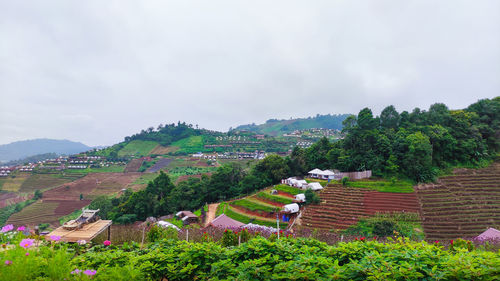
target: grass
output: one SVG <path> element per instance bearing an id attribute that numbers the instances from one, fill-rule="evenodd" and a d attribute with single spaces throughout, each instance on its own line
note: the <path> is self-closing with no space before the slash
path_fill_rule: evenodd
<path id="1" fill-rule="evenodd" d="M 238 200 L 231 202 L 231 206 L 232 205 L 240 206 L 252 211 L 257 211 L 270 212 L 270 213 L 280 209 L 277 207 L 272 207 L 260 204 L 254 201 L 250 201 L 246 199 L 240 199 L 242 200 Z"/>
<path id="2" fill-rule="evenodd" d="M 414 191 L 413 186 L 413 182 L 409 180 L 396 180 L 394 183 L 386 180 L 359 180 L 355 181 L 349 181 L 347 184 L 348 187 L 365 188 L 375 190 L 381 192 L 404 193 L 413 193 Z"/>
<path id="3" fill-rule="evenodd" d="M 204 141 L 203 136 L 190 136 L 190 137 L 182 139 L 171 144 L 171 146 L 178 147 L 180 148 L 175 152 L 178 154 L 192 154 L 197 152 L 204 151 Z"/>
<path id="4" fill-rule="evenodd" d="M 59 219 L 59 223 L 62 225 L 66 222 L 70 220 L 76 219 L 77 218 L 82 214 L 82 210 L 80 209 L 73 211 L 72 213 L 62 217 Z"/>
<path id="5" fill-rule="evenodd" d="M 268 220 L 256 219 L 258 218 L 254 216 L 250 217 L 240 213 L 228 207 L 225 211 L 225 214 L 231 218 L 246 224 L 250 223 L 262 225 L 270 227 L 275 227 L 276 229 L 276 221 Z M 280 228 L 282 229 L 286 229 L 288 225 L 289 224 L 285 223 L 280 222 Z"/>
<path id="6" fill-rule="evenodd" d="M 302 193 L 304 193 L 304 191 L 298 188 L 289 186 L 284 184 L 280 184 L 273 187 L 273 188 L 277 190 L 285 192 L 290 194 L 295 195 Z"/>
<path id="7" fill-rule="evenodd" d="M 148 141 L 134 140 L 126 144 L 118 153 L 118 156 L 122 157 L 127 156 L 144 156 L 149 155 L 149 154 L 152 150 L 158 146 L 158 142 Z"/>
<path id="8" fill-rule="evenodd" d="M 292 199 L 285 197 L 277 195 L 272 195 L 266 192 L 267 191 L 263 191 L 258 193 L 255 195 L 261 198 L 276 202 L 284 204 L 288 204 L 292 203 Z"/>
<path id="9" fill-rule="evenodd" d="M 147 184 L 151 181 L 155 179 L 159 174 L 157 173 L 146 173 L 144 174 L 143 174 L 135 180 L 132 184 L 139 185 L 143 185 Z"/>
<path id="10" fill-rule="evenodd" d="M 343 232 L 349 235 L 355 235 L 371 237 L 377 235 L 373 233 L 375 224 L 382 222 L 391 222 L 395 225 L 395 230 L 404 237 L 408 237 L 412 239 L 425 239 L 423 229 L 421 225 L 419 215 L 416 213 L 378 213 L 373 217 L 360 219 L 358 223 L 348 228 Z"/>
<path id="11" fill-rule="evenodd" d="M 328 181 L 326 180 L 317 179 L 309 178 L 304 179 L 307 180 L 305 181 L 309 183 L 313 182 L 317 182 L 321 184 L 322 186 L 326 186 L 328 183 Z"/>

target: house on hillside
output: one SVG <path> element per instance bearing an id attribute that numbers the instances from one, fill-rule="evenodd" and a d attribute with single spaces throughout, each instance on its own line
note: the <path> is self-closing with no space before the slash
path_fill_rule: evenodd
<path id="1" fill-rule="evenodd" d="M 327 180 L 331 180 L 335 178 L 335 174 L 333 171 L 329 170 L 321 170 L 316 168 L 308 172 L 309 177 L 319 179 Z"/>
<path id="2" fill-rule="evenodd" d="M 244 226 L 246 224 L 244 224 L 229 217 L 224 214 L 221 214 L 211 222 L 210 222 L 209 226 L 215 227 L 223 229 L 236 229 Z"/>
<path id="3" fill-rule="evenodd" d="M 313 182 L 309 183 L 306 187 L 305 185 L 305 189 L 310 189 L 314 191 L 320 190 L 324 188 L 323 187 L 320 183 L 316 182 Z"/>
<path id="4" fill-rule="evenodd" d="M 186 225 L 193 223 L 197 223 L 199 220 L 198 216 L 197 216 L 190 211 L 179 211 L 176 215 L 177 218 L 183 221 L 183 224 Z"/>

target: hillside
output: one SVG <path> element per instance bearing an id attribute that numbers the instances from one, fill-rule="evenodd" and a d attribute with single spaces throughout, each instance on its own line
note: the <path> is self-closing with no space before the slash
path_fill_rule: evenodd
<path id="1" fill-rule="evenodd" d="M 273 119 L 267 120 L 266 123 L 258 125 L 254 124 L 240 125 L 233 130 L 237 131 L 241 131 L 245 130 L 261 134 L 267 134 L 277 136 L 292 132 L 296 130 L 300 130 L 318 128 L 342 130 L 342 123 L 350 114 L 324 115 L 318 115 L 315 117 L 301 118 L 285 120 L 286 119 L 281 120 Z"/>
<path id="2" fill-rule="evenodd" d="M 67 140 L 41 139 L 34 139 L 32 140 L 19 141 L 7 144 L 0 145 L 0 162 L 6 162 L 16 160 L 36 155 L 48 153 L 54 153 L 60 155 L 67 155 L 79 153 L 91 149 L 91 147 L 79 142 L 75 142 Z"/>

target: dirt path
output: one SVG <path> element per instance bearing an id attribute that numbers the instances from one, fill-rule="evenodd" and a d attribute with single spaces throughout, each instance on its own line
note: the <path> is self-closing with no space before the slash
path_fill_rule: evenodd
<path id="1" fill-rule="evenodd" d="M 213 204 L 209 204 L 208 206 L 208 210 L 206 216 L 205 226 L 207 226 L 211 221 L 215 219 L 216 212 L 219 205 L 219 203 L 215 203 Z"/>

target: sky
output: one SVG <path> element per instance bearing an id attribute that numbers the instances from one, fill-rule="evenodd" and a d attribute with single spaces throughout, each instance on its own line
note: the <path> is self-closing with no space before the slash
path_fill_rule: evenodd
<path id="1" fill-rule="evenodd" d="M 438 101 L 447 104 L 450 109 L 462 109 L 482 98 L 492 98 L 500 95 L 500 1 L 476 0 L 472 1 L 450 0 L 386 0 L 368 1 L 346 0 L 311 1 L 175 1 L 163 0 L 69 1 L 22 1 L 0 0 L 0 144 L 21 140 L 39 138 L 67 139 L 91 145 L 111 145 L 147 127 L 183 121 L 209 129 L 225 131 L 242 124 L 262 123 L 271 118 L 285 119 L 326 114 L 358 113 L 363 107 L 370 107 L 376 115 L 387 105 L 394 105 L 398 111 L 427 108 Z"/>

